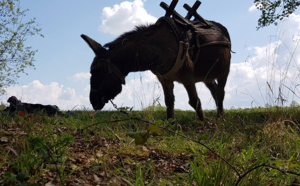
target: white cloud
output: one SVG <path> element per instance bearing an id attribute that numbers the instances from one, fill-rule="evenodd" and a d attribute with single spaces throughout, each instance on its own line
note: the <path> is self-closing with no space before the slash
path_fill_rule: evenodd
<path id="1" fill-rule="evenodd" d="M 76 93 L 74 88 L 67 88 L 63 90 L 62 91 L 59 96 L 58 99 L 67 100 L 74 100 L 72 99 L 76 98 Z"/>
<path id="2" fill-rule="evenodd" d="M 253 12 L 257 10 L 258 10 L 258 8 L 262 7 L 261 3 L 255 3 L 257 4 L 253 4 L 248 10 L 249 12 Z"/>
<path id="3" fill-rule="evenodd" d="M 158 19 L 147 13 L 147 12 L 144 8 L 144 4 L 142 0 L 134 0 L 133 2 L 125 1 L 118 5 L 119 4 L 117 4 L 112 7 L 107 7 L 103 8 L 102 13 L 101 20 L 102 18 L 102 23 L 99 27 L 100 32 L 108 33 L 115 36 L 122 34 L 124 32 L 132 30 L 134 27 L 141 24 L 153 23 Z"/>
<path id="4" fill-rule="evenodd" d="M 152 104 L 157 100 L 159 101 L 154 104 L 161 103 L 164 105 L 163 98 L 163 94 L 160 83 L 158 81 L 155 75 L 150 72 L 151 71 L 145 71 L 147 72 L 142 72 L 134 73 L 130 74 L 126 79 L 126 84 L 127 85 L 123 86 L 122 92 L 112 101 L 120 107 L 123 106 L 130 107 L 134 107 L 135 110 L 139 110 L 145 108 L 150 105 L 154 105 Z M 109 110 L 113 109 L 113 106 L 109 103 L 108 102 L 104 108 L 105 109 Z M 130 76 L 134 76 L 133 78 Z"/>
<path id="5" fill-rule="evenodd" d="M 230 76 L 229 76 L 227 88 L 230 89 L 229 94 L 232 95 L 236 95 L 233 100 L 228 100 L 234 107 L 265 106 L 266 104 L 275 105 L 280 105 L 282 99 L 286 100 L 285 105 L 289 105 L 292 100 L 300 101 L 299 97 L 300 89 L 296 86 L 300 84 L 299 69 L 300 71 L 300 48 L 298 47 L 299 41 L 299 35 L 300 15 L 292 14 L 290 17 L 285 19 L 279 27 L 276 37 L 272 37 L 270 42 L 267 46 L 251 47 L 247 49 L 253 54 L 246 62 L 232 64 Z"/>
<path id="6" fill-rule="evenodd" d="M 91 76 L 92 75 L 88 72 L 79 72 L 81 73 L 76 73 L 75 75 L 71 77 L 72 80 L 77 81 L 82 81 L 89 80 Z"/>
<path id="7" fill-rule="evenodd" d="M 64 86 L 56 82 L 51 82 L 50 84 L 46 85 L 37 80 L 35 80 L 27 85 L 8 87 L 6 90 L 6 95 L 0 97 L 0 101 L 5 104 L 7 100 L 10 96 L 15 96 L 23 102 L 34 103 L 38 103 L 48 105 L 48 104 L 52 105 L 56 105 L 62 110 L 68 110 L 72 109 L 77 106 L 80 106 L 81 110 L 83 108 L 90 109 L 91 107 L 89 101 L 88 95 L 76 95 L 76 90 L 70 87 L 64 88 Z"/>
<path id="8" fill-rule="evenodd" d="M 248 10 L 249 12 L 253 12 L 253 11 L 257 10 L 257 8 L 255 4 L 253 4 Z"/>

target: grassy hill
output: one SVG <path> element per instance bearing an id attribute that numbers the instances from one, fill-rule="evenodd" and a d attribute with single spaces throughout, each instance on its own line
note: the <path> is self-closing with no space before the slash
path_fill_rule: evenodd
<path id="1" fill-rule="evenodd" d="M 215 117 L 216 111 L 205 111 L 206 121 L 202 124 L 196 116 L 195 112 L 176 110 L 175 115 L 176 120 L 166 121 L 164 108 L 149 108 L 144 111 L 129 111 L 124 107 L 123 112 L 117 111 L 105 111 L 101 112 L 89 111 L 75 111 L 75 115 L 66 118 L 61 116 L 49 117 L 39 113 L 35 114 L 18 113 L 13 116 L 1 115 L 0 120 L 0 185 L 32 185 L 36 184 L 75 185 L 182 185 L 300 185 L 300 107 L 286 108 L 273 107 L 268 109 L 264 108 L 227 110 L 225 116 L 216 121 Z M 136 145 L 135 140 L 144 140 L 141 145 Z"/>

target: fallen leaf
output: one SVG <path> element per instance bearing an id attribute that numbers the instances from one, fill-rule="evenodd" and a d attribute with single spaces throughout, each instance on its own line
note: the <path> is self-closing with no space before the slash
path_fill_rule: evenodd
<path id="1" fill-rule="evenodd" d="M 116 133 L 115 136 L 120 142 L 121 140 L 121 139 Z"/>
<path id="2" fill-rule="evenodd" d="M 71 164 L 70 166 L 72 170 L 74 170 L 78 168 L 78 166 L 74 164 Z"/>
<path id="3" fill-rule="evenodd" d="M 0 138 L 0 142 L 3 143 L 8 143 L 8 138 L 4 136 Z"/>
<path id="4" fill-rule="evenodd" d="M 93 175 L 94 179 L 94 182 L 100 182 L 101 181 L 99 177 L 95 174 Z"/>
<path id="5" fill-rule="evenodd" d="M 143 151 L 148 152 L 149 152 L 149 149 L 147 147 L 143 146 L 142 149 Z"/>
<path id="6" fill-rule="evenodd" d="M 98 174 L 103 177 L 105 176 L 105 172 L 103 172 Z"/>
<path id="7" fill-rule="evenodd" d="M 18 111 L 19 116 L 24 117 L 26 116 L 26 113 L 23 111 Z"/>
<path id="8" fill-rule="evenodd" d="M 215 158 L 215 154 L 214 153 L 209 151 L 210 152 L 205 153 L 209 156 L 204 159 L 208 160 L 213 160 Z"/>
<path id="9" fill-rule="evenodd" d="M 144 145 L 148 139 L 149 137 L 149 133 L 147 132 L 128 132 L 127 135 L 135 139 L 135 144 L 138 145 Z"/>
<path id="10" fill-rule="evenodd" d="M 60 184 L 55 180 L 53 180 L 45 184 L 45 186 L 57 186 Z"/>
<path id="11" fill-rule="evenodd" d="M 102 151 L 98 151 L 96 154 L 96 157 L 99 158 L 103 156 L 103 155 Z"/>
<path id="12" fill-rule="evenodd" d="M 16 156 L 18 156 L 17 152 L 12 148 L 10 147 L 6 147 L 6 148 L 8 151 L 8 153 L 11 152 Z"/>
<path id="13" fill-rule="evenodd" d="M 158 127 L 158 126 L 150 124 L 147 130 L 147 131 L 151 133 L 162 134 L 161 128 Z"/>

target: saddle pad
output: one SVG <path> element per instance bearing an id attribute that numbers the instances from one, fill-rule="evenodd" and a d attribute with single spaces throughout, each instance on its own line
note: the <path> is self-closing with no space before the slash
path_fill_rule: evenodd
<path id="1" fill-rule="evenodd" d="M 190 31 L 195 33 L 196 38 L 194 38 L 194 41 L 193 40 L 193 35 L 191 38 L 191 42 L 194 42 L 198 46 L 196 47 L 201 47 L 209 45 L 214 45 L 212 44 L 219 45 L 226 45 L 230 46 L 230 43 L 229 36 L 221 30 L 219 26 L 215 22 L 211 21 L 207 21 L 211 26 L 212 27 L 208 27 L 202 23 L 198 21 L 194 21 L 192 22 L 191 22 L 193 26 L 193 29 Z"/>

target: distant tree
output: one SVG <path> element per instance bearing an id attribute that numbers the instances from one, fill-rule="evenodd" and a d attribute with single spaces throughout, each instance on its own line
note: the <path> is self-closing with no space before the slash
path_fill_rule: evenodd
<path id="1" fill-rule="evenodd" d="M 298 102 L 297 104 L 297 102 L 293 100 L 290 105 L 290 107 L 299 107 L 300 106 Z"/>
<path id="2" fill-rule="evenodd" d="M 43 37 L 40 33 L 41 30 L 36 23 L 35 18 L 31 19 L 26 19 L 26 13 L 30 10 L 20 10 L 20 0 L 0 0 L 0 95 L 4 93 L 4 88 L 12 84 L 16 83 L 20 73 L 25 73 L 25 68 L 29 66 L 34 66 L 33 62 L 35 54 L 37 51 L 32 49 L 32 47 L 24 45 L 26 40 L 29 36 L 39 35 Z"/>
<path id="3" fill-rule="evenodd" d="M 300 0 L 254 0 L 254 2 L 256 6 L 261 12 L 261 16 L 258 21 L 258 29 L 264 27 L 268 26 L 272 24 L 277 25 L 277 21 L 289 16 L 291 14 L 295 11 L 300 4 Z"/>

